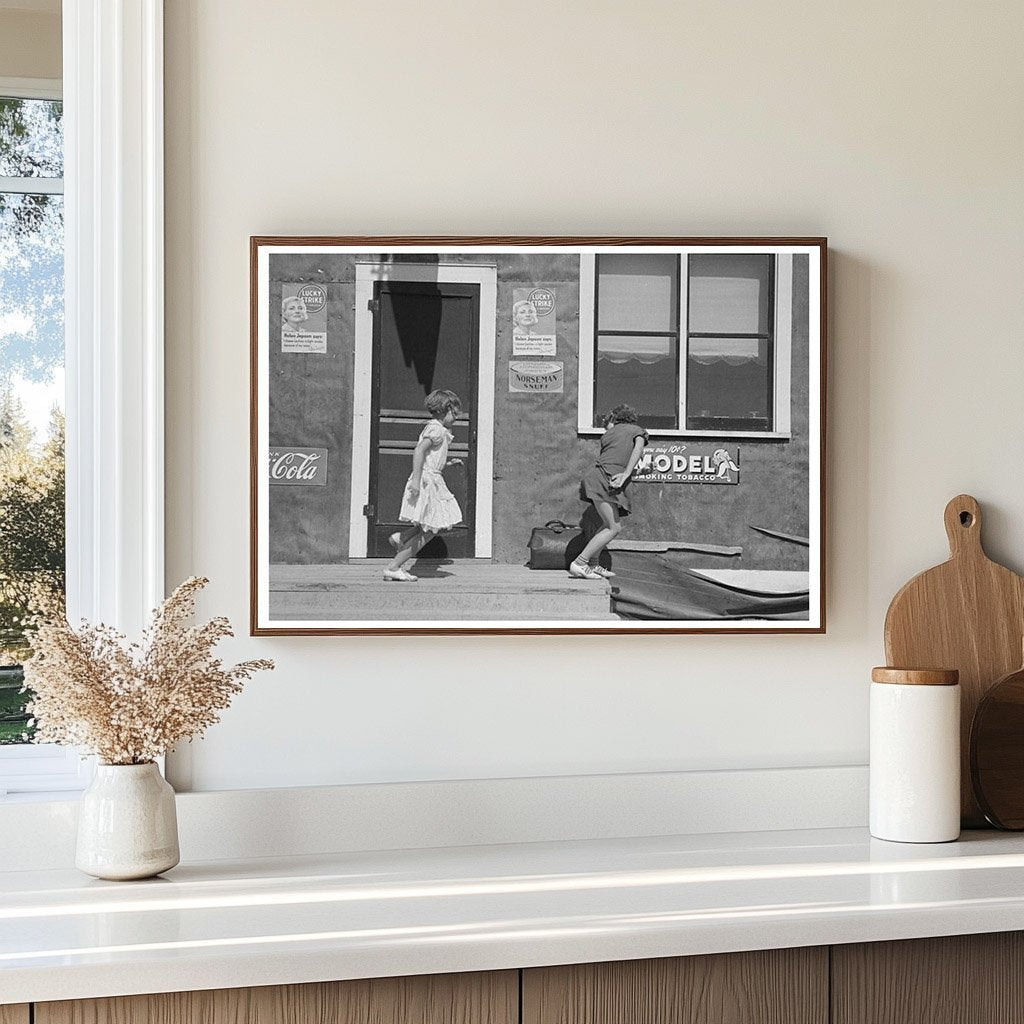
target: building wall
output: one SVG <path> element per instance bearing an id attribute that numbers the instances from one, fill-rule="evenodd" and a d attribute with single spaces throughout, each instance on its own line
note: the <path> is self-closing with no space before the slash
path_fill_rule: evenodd
<path id="1" fill-rule="evenodd" d="M 304 564 L 334 564 L 348 558 L 348 524 L 351 489 L 351 469 L 355 261 L 351 255 L 288 255 L 270 256 L 269 444 L 328 449 L 327 483 L 323 486 L 270 486 L 269 491 L 269 534 L 271 563 Z M 282 353 L 280 342 L 282 283 L 317 283 L 327 290 L 327 354 Z"/>
<path id="2" fill-rule="evenodd" d="M 250 684 L 206 740 L 191 747 L 193 784 L 201 789 L 446 778 L 864 763 L 867 756 L 868 672 L 882 657 L 882 618 L 891 595 L 910 575 L 948 556 L 941 511 L 951 495 L 971 491 L 984 503 L 987 550 L 1002 562 L 1024 570 L 1024 482 L 1013 457 L 1024 448 L 1019 386 L 1024 377 L 1024 196 L 1023 62 L 1024 8 L 1018 3 L 763 0 L 755 4 L 650 0 L 639 8 L 617 2 L 484 4 L 468 0 L 274 3 L 249 0 L 167 0 L 167 582 L 200 571 L 213 579 L 200 611 L 228 614 L 242 635 L 225 648 L 225 657 L 274 657 L 278 669 Z M 830 387 L 828 449 L 828 633 L 823 636 L 424 637 L 248 638 L 248 237 L 252 234 L 532 234 L 828 235 L 830 239 Z"/>
<path id="3" fill-rule="evenodd" d="M 579 259 L 570 254 L 499 256 L 497 309 L 498 321 L 495 373 L 495 403 L 494 560 L 513 564 L 526 562 L 530 529 L 556 518 L 576 523 L 581 512 L 578 490 L 580 474 L 597 446 L 577 436 L 578 339 L 579 335 Z M 515 288 L 549 287 L 555 292 L 557 331 L 555 360 L 564 362 L 563 393 L 534 394 L 509 393 L 509 361 L 514 359 L 511 316 Z"/>
<path id="4" fill-rule="evenodd" d="M 494 389 L 494 479 L 477 483 L 493 489 L 493 558 L 498 563 L 523 564 L 531 528 L 556 518 L 575 524 L 587 508 L 578 497 L 581 473 L 596 460 L 599 440 L 578 435 L 579 258 L 571 254 L 480 254 L 451 256 L 452 262 L 497 264 L 497 317 Z M 270 562 L 294 564 L 340 563 L 349 557 L 353 383 L 355 263 L 372 254 L 275 254 L 269 261 L 269 432 L 271 445 L 325 448 L 329 452 L 326 485 L 269 487 Z M 782 442 L 744 441 L 740 484 L 728 487 L 636 482 L 630 489 L 636 511 L 627 522 L 628 537 L 641 540 L 679 540 L 743 548 L 742 556 L 727 559 L 712 555 L 692 555 L 693 565 L 788 569 L 807 569 L 807 549 L 767 537 L 749 528 L 755 525 L 804 536 L 808 534 L 808 259 L 800 256 L 794 261 L 793 314 L 792 439 Z M 550 288 L 555 293 L 556 353 L 552 358 L 564 364 L 563 392 L 521 393 L 509 391 L 509 364 L 514 358 L 511 313 L 516 289 Z M 327 289 L 327 354 L 282 353 L 279 341 L 282 284 L 316 283 Z"/>

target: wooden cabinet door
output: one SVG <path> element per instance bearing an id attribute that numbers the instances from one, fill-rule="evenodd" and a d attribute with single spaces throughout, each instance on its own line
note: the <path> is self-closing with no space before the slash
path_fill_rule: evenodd
<path id="1" fill-rule="evenodd" d="M 12 1005 L 0 1006 L 0 1024 L 29 1024 L 30 1019 L 29 1008 L 27 1004 Z"/>
<path id="2" fill-rule="evenodd" d="M 832 998 L 833 1024 L 986 1024 L 1013 1024 L 1024 1020 L 1024 933 L 994 933 L 987 934 L 833 946 L 832 951 Z"/>
<path id="3" fill-rule="evenodd" d="M 523 1024 L 825 1024 L 828 1020 L 828 948 L 817 948 L 776 950 L 532 969 L 523 972 Z"/>
<path id="4" fill-rule="evenodd" d="M 35 1005 L 35 1024 L 518 1024 L 518 977 L 516 971 L 504 971 L 221 990 L 43 1003 Z"/>

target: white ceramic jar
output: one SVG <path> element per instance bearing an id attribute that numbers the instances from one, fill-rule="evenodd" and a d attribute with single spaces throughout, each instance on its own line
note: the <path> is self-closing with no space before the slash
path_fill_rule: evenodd
<path id="1" fill-rule="evenodd" d="M 960 689 L 957 670 L 875 668 L 872 672 L 870 704 L 870 832 L 875 838 L 906 843 L 932 843 L 956 840 L 960 833 Z"/>
<path id="2" fill-rule="evenodd" d="M 137 765 L 97 765 L 93 781 L 80 800 L 76 866 L 82 871 L 95 877 L 113 880 L 125 880 L 151 877 L 176 865 L 180 860 L 174 791 L 161 775 L 156 763 Z"/>

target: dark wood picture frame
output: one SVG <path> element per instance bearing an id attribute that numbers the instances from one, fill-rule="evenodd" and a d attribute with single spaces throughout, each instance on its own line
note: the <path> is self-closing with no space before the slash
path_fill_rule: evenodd
<path id="1" fill-rule="evenodd" d="M 252 636 L 433 635 L 652 634 L 720 634 L 733 635 L 824 634 L 826 630 L 826 457 L 827 393 L 827 239 L 823 237 L 732 237 L 686 236 L 624 237 L 612 236 L 272 236 L 250 237 L 250 627 Z M 621 619 L 606 623 L 567 621 L 565 625 L 546 623 L 535 625 L 529 620 L 490 626 L 487 620 L 459 620 L 450 625 L 434 620 L 419 626 L 416 619 L 396 620 L 395 625 L 344 620 L 326 621 L 323 625 L 276 623 L 260 616 L 261 589 L 270 587 L 261 573 L 260 548 L 261 507 L 259 502 L 261 473 L 265 478 L 270 444 L 259 437 L 260 365 L 260 341 L 269 345 L 269 333 L 261 340 L 261 299 L 268 307 L 267 294 L 261 291 L 259 262 L 261 250 L 269 248 L 344 247 L 344 251 L 391 256 L 404 247 L 421 249 L 433 246 L 471 251 L 490 248 L 547 247 L 658 247 L 805 248 L 817 254 L 817 321 L 809 324 L 809 367 L 817 367 L 818 392 L 808 391 L 808 410 L 817 409 L 817 444 L 810 447 L 817 450 L 817 478 L 810 476 L 814 458 L 808 464 L 809 522 L 817 515 L 817 524 L 803 540 L 809 547 L 810 567 L 817 561 L 817 584 L 811 577 L 806 625 L 793 621 L 767 621 L 762 625 L 754 618 L 722 620 L 722 626 L 703 620 L 691 626 L 686 618 L 656 621 L 645 619 Z M 801 540 L 779 532 L 776 538 Z M 687 344 L 684 336 L 677 341 L 680 346 Z M 686 360 L 685 350 L 676 358 Z"/>

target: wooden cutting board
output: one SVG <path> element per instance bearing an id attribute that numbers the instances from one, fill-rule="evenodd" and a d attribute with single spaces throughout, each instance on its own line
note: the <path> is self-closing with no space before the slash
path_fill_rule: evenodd
<path id="1" fill-rule="evenodd" d="M 961 725 L 961 813 L 963 827 L 985 827 L 985 818 L 972 792 L 970 766 L 970 730 L 977 706 L 991 685 L 1020 666 L 1021 641 L 1024 634 L 1024 578 L 986 557 L 981 539 L 982 515 L 978 502 L 967 494 L 953 498 L 945 508 L 944 519 L 950 550 L 950 560 L 914 576 L 892 599 L 885 619 L 885 649 L 888 666 L 900 668 L 958 668 L 962 694 Z"/>

